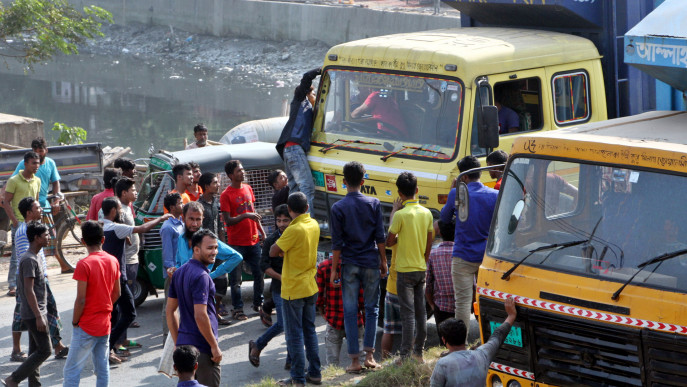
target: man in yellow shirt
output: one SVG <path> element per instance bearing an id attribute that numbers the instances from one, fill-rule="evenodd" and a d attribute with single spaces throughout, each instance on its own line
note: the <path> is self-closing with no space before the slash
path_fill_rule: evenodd
<path id="1" fill-rule="evenodd" d="M 305 385 L 306 381 L 315 384 L 321 384 L 321 366 L 318 351 L 318 342 L 315 326 L 316 304 L 318 289 L 315 277 L 317 268 L 317 248 L 320 232 L 318 223 L 310 217 L 307 197 L 301 191 L 290 195 L 287 201 L 288 210 L 293 220 L 282 235 L 270 249 L 270 257 L 284 256 L 281 291 L 287 349 L 291 357 L 290 379 L 279 381 L 278 385 Z M 306 356 L 309 364 L 307 375 L 304 371 Z"/>
<path id="2" fill-rule="evenodd" d="M 7 182 L 5 188 L 4 200 L 2 204 L 3 208 L 11 221 L 11 227 L 12 249 L 10 264 L 8 275 L 9 290 L 7 294 L 10 296 L 16 296 L 16 275 L 18 258 L 15 249 L 15 234 L 20 222 L 25 221 L 19 210 L 18 205 L 21 200 L 26 197 L 32 197 L 38 200 L 41 186 L 41 180 L 35 175 L 40 165 L 40 157 L 36 152 L 30 151 L 24 155 L 24 169 L 17 174 L 11 177 Z"/>
<path id="3" fill-rule="evenodd" d="M 422 355 L 426 337 L 426 314 L 424 300 L 426 272 L 426 265 L 431 249 L 433 230 L 433 218 L 429 210 L 421 206 L 415 198 L 418 191 L 416 178 L 411 172 L 404 172 L 399 175 L 396 183 L 399 196 L 395 201 L 391 215 L 391 221 L 386 246 L 398 245 L 396 253 L 395 266 L 397 273 L 396 283 L 402 323 L 401 359 L 409 358 L 414 341 L 413 355 L 418 361 L 423 362 Z"/>

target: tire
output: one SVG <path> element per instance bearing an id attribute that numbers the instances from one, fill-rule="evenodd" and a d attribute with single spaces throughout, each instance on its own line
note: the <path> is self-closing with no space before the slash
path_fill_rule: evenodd
<path id="1" fill-rule="evenodd" d="M 57 235 L 56 256 L 60 262 L 74 270 L 79 260 L 86 257 L 88 253 L 85 245 L 81 244 L 81 230 L 79 222 L 72 218 L 73 219 L 68 219 L 61 223 L 57 230 Z M 79 220 L 83 223 L 85 220 L 85 215 L 78 215 Z"/>
<path id="2" fill-rule="evenodd" d="M 137 279 L 133 282 L 132 291 L 135 304 L 136 307 L 140 306 L 146 299 L 149 293 L 149 286 L 150 286 L 147 282 L 140 279 L 136 278 Z"/>

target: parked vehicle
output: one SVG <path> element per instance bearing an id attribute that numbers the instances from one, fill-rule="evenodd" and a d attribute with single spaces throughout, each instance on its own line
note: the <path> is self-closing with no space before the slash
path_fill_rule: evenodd
<path id="1" fill-rule="evenodd" d="M 102 179 L 103 169 L 103 153 L 100 143 L 90 143 L 78 145 L 56 146 L 49 147 L 48 157 L 52 158 L 55 162 L 61 177 L 60 184 L 61 190 L 65 195 L 65 200 L 61 202 L 61 211 L 56 214 L 51 214 L 51 220 L 54 233 L 50 246 L 46 250 L 46 255 L 54 255 L 61 263 L 64 269 L 74 269 L 79 252 L 85 252 L 84 248 L 79 249 L 80 231 L 75 229 L 79 227 L 78 219 L 83 219 L 92 195 L 99 192 L 103 189 Z M 0 183 L 3 187 L 29 149 L 13 149 L 0 151 Z M 0 208 L 0 229 L 9 230 L 9 217 Z"/>
<path id="2" fill-rule="evenodd" d="M 274 169 L 283 168 L 282 161 L 272 143 L 254 142 L 250 144 L 209 146 L 202 148 L 172 152 L 162 151 L 151 156 L 146 174 L 143 180 L 139 194 L 134 206 L 137 225 L 163 215 L 163 198 L 174 186 L 171 171 L 176 164 L 194 161 L 199 164 L 203 172 L 217 173 L 222 191 L 230 183 L 224 172 L 224 166 L 227 161 L 234 159 L 240 160 L 246 171 L 246 182 L 253 188 L 256 198 L 256 211 L 263 216 L 263 224 L 267 233 L 274 225 L 271 204 L 273 189 L 266 182 L 267 175 Z M 139 256 L 139 270 L 134 289 L 134 296 L 136 305 L 142 304 L 149 294 L 157 295 L 157 289 L 163 289 L 164 285 L 161 245 L 161 241 L 158 227 L 142 235 Z M 244 264 L 244 273 L 250 273 L 250 268 Z"/>
<path id="3" fill-rule="evenodd" d="M 687 229 L 682 221 L 687 215 L 687 208 L 678 200 L 687 194 L 687 149 L 684 130 L 687 112 L 650 112 L 635 116 L 588 124 L 570 129 L 522 136 L 515 141 L 512 155 L 506 168 L 484 258 L 478 274 L 476 311 L 484 343 L 505 316 L 502 304 L 511 295 L 519 306 L 518 316 L 511 332 L 491 364 L 486 385 L 683 385 L 687 353 L 687 252 Z M 459 204 L 468 202 L 467 197 L 458 198 L 459 213 L 470 211 Z"/>
<path id="4" fill-rule="evenodd" d="M 445 204 L 451 183 L 458 173 L 456 161 L 468 154 L 484 158 L 492 148 L 509 149 L 513 141 L 520 135 L 606 119 L 605 94 L 599 53 L 591 41 L 572 35 L 553 32 L 502 28 L 465 28 L 401 34 L 372 38 L 336 45 L 327 53 L 319 86 L 311 149 L 308 156 L 317 188 L 314 204 L 314 215 L 323 227 L 323 235 L 328 233 L 329 208 L 347 193 L 343 183 L 343 165 L 350 160 L 360 160 L 368 171 L 361 191 L 382 201 L 387 220 L 397 189 L 394 181 L 400 172 L 411 171 L 418 177 L 419 201 L 438 217 L 439 209 Z M 499 103 L 504 108 L 509 107 L 516 118 L 499 132 L 498 108 L 494 105 Z"/>

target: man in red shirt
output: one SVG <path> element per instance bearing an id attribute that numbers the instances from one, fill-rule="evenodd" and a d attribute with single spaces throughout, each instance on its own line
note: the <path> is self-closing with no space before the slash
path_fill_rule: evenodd
<path id="1" fill-rule="evenodd" d="M 81 372 L 90 353 L 93 357 L 94 370 L 97 378 L 97 386 L 107 386 L 109 382 L 109 366 L 108 362 L 109 346 L 109 336 L 111 328 L 110 317 L 113 307 L 113 303 L 120 297 L 119 264 L 116 258 L 102 250 L 102 245 L 104 241 L 104 232 L 99 223 L 92 221 L 86 221 L 81 226 L 82 240 L 86 245 L 89 255 L 78 262 L 73 277 L 77 282 L 77 295 L 74 306 L 72 322 L 73 328 L 71 347 L 64 368 L 64 386 L 78 386 Z"/>
<path id="2" fill-rule="evenodd" d="M 114 196 L 114 184 L 113 179 L 121 177 L 123 172 L 118 168 L 105 168 L 103 177 L 104 191 L 93 196 L 91 202 L 86 218 L 88 220 L 98 221 L 98 213 L 102 206 L 102 202 L 105 198 Z"/>
<path id="3" fill-rule="evenodd" d="M 343 294 L 342 287 L 330 282 L 332 266 L 332 259 L 328 258 L 318 265 L 316 276 L 316 280 L 318 287 L 318 295 L 316 303 L 317 309 L 327 322 L 325 337 L 326 359 L 327 364 L 339 365 L 339 358 L 344 337 L 346 337 L 344 326 Z M 361 350 L 361 355 L 364 359 L 365 354 L 362 350 L 363 346 L 362 342 L 364 334 L 364 317 L 363 313 L 364 309 L 363 287 L 360 287 L 358 303 L 357 323 L 358 325 L 358 346 Z M 341 263 L 336 269 L 337 273 L 341 271 Z"/>
<path id="4" fill-rule="evenodd" d="M 263 292 L 264 286 L 263 273 L 260 267 L 260 251 L 259 243 L 264 237 L 265 233 L 261 224 L 261 216 L 255 212 L 255 196 L 250 185 L 243 183 L 245 179 L 245 171 L 239 160 L 230 160 L 225 165 L 225 173 L 231 179 L 231 183 L 222 193 L 220 197 L 220 209 L 226 226 L 227 244 L 242 255 L 245 262 L 249 263 L 252 274 L 254 295 L 253 300 L 253 311 L 259 312 L 263 299 Z M 243 302 L 241 296 L 241 283 L 242 265 L 238 265 L 230 274 L 229 279 L 233 309 L 231 314 L 235 320 L 243 320 L 247 318 L 243 311 Z"/>

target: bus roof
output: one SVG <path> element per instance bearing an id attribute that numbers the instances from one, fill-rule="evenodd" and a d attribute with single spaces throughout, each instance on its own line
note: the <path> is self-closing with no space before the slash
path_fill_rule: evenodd
<path id="1" fill-rule="evenodd" d="M 461 77 L 468 87 L 472 80 L 481 75 L 508 72 L 546 66 L 600 58 L 598 51 L 590 40 L 573 35 L 554 32 L 526 29 L 473 27 L 398 34 L 376 37 L 340 44 L 330 49 L 325 59 L 325 66 L 351 66 L 367 68 L 440 74 Z M 446 71 L 444 65 L 457 65 L 457 71 Z M 337 57 L 336 61 L 329 60 L 334 53 Z"/>
<path id="2" fill-rule="evenodd" d="M 684 126 L 687 121 L 687 111 L 654 111 L 632 116 L 603 121 L 562 129 L 521 136 L 514 141 L 512 149 L 513 154 L 531 154 L 555 156 L 606 163 L 614 163 L 678 171 L 687 172 L 687 131 Z"/>

